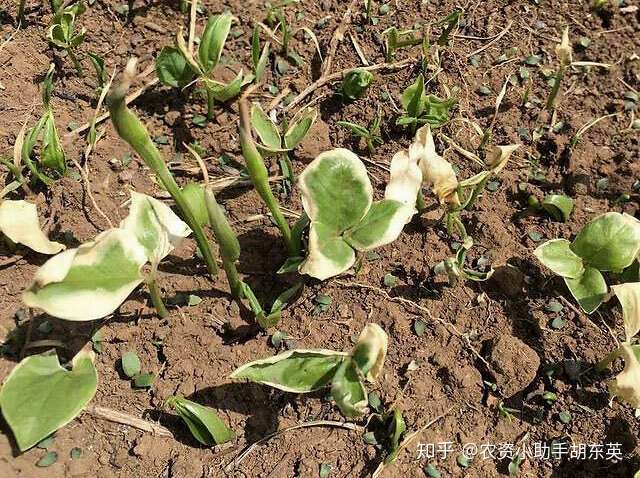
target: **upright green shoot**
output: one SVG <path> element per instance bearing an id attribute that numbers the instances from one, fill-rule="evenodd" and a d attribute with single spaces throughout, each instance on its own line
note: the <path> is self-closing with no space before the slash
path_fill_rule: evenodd
<path id="1" fill-rule="evenodd" d="M 552 89 L 547 100 L 546 109 L 550 111 L 554 109 L 557 96 L 560 90 L 561 83 L 567 68 L 569 67 L 572 61 L 572 49 L 569 40 L 569 32 L 568 27 L 565 27 L 562 36 L 561 44 L 556 45 L 555 51 L 559 62 L 558 69 L 553 81 Z"/>
<path id="2" fill-rule="evenodd" d="M 56 12 L 51 26 L 48 31 L 48 37 L 50 42 L 59 48 L 64 49 L 72 62 L 79 76 L 83 76 L 84 71 L 80 61 L 77 56 L 76 50 L 83 41 L 87 30 L 83 27 L 80 32 L 75 32 L 75 22 L 78 16 L 86 11 L 86 6 L 81 2 L 77 3 L 55 11 Z"/>
<path id="3" fill-rule="evenodd" d="M 112 121 L 119 136 L 129 144 L 155 173 L 163 186 L 170 194 L 182 213 L 185 220 L 193 232 L 204 260 L 211 275 L 216 277 L 218 269 L 208 241 L 201 226 L 189 204 L 186 200 L 157 148 L 152 141 L 146 128 L 133 112 L 128 109 L 125 98 L 131 83 L 135 76 L 136 66 L 136 59 L 130 59 L 120 82 L 110 93 L 107 99 Z"/>
<path id="4" fill-rule="evenodd" d="M 380 127 L 382 119 L 382 111 L 379 107 L 376 114 L 370 124 L 366 127 L 356 123 L 345 121 L 337 121 L 337 124 L 350 130 L 355 135 L 362 138 L 365 142 L 370 155 L 374 155 L 376 147 L 382 145 L 384 142 L 380 133 Z"/>

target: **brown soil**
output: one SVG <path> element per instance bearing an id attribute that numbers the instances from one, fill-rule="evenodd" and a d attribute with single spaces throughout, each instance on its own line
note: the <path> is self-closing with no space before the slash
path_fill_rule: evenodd
<path id="1" fill-rule="evenodd" d="M 357 276 L 319 282 L 309 280 L 301 296 L 285 311 L 278 328 L 293 337 L 296 346 L 348 350 L 365 323 L 378 322 L 390 336 L 390 347 L 383 378 L 374 388 L 386 403 L 401 407 L 410 430 L 417 430 L 442 412 L 447 414 L 423 432 L 382 475 L 386 477 L 420 477 L 428 459 L 418 458 L 417 443 L 454 442 L 455 454 L 430 461 L 446 476 L 490 477 L 507 475 L 508 459 L 477 459 L 465 470 L 455 462 L 463 443 L 489 444 L 516 443 L 528 432 L 530 443 L 564 439 L 576 443 L 622 443 L 623 460 L 525 460 L 518 477 L 630 477 L 640 467 L 637 438 L 640 428 L 631 408 L 616 401 L 609 407 L 605 376 L 598 376 L 591 367 L 615 345 L 607 327 L 622 333 L 619 312 L 607 306 L 590 318 L 564 305 L 565 326 L 558 331 L 549 326 L 556 314 L 544 310 L 550 298 L 569 295 L 561 282 L 541 269 L 531 254 L 536 244 L 528 234 L 536 231 L 546 238 L 571 237 L 592 216 L 611 209 L 636 214 L 639 199 L 631 187 L 640 174 L 637 132 L 629 132 L 630 112 L 605 120 L 588 131 L 570 156 L 566 148 L 573 133 L 590 119 L 623 110 L 623 96 L 630 86 L 639 90 L 639 14 L 614 8 L 601 15 L 593 14 L 587 1 L 506 1 L 466 2 L 464 23 L 451 45 L 441 50 L 443 70 L 428 90 L 442 96 L 445 87 L 460 87 L 460 102 L 453 121 L 441 130 L 469 150 L 478 145 L 472 129 L 459 120 L 464 117 L 487 127 L 492 120 L 495 97 L 507 76 L 517 73 L 522 61 L 496 62 L 510 48 L 517 48 L 516 58 L 541 54 L 544 68 L 555 66 L 553 48 L 564 25 L 569 25 L 574 42 L 584 35 L 593 39 L 587 50 L 575 49 L 575 59 L 612 63 L 612 69 L 570 74 L 564 83 L 557 119 L 566 127 L 535 142 L 519 135 L 551 120 L 538 107 L 527 109 L 520 104 L 527 84 L 510 85 L 494 127 L 494 144 L 524 143 L 500 178 L 500 189 L 485 192 L 474 210 L 463 217 L 476 244 L 470 259 L 483 257 L 500 270 L 489 283 L 460 283 L 452 288 L 431 269 L 453 251 L 436 211 L 415 219 L 396 242 L 379 250 L 380 259 L 366 260 Z M 162 266 L 162 287 L 166 297 L 192 293 L 204 299 L 197 306 L 173 306 L 169 319 L 159 320 L 142 289 L 134 293 L 114 316 L 98 323 L 74 324 L 37 314 L 34 326 L 48 319 L 55 329 L 46 338 L 62 340 L 68 348 L 58 350 L 67 360 L 100 328 L 104 338 L 97 361 L 100 383 L 93 404 L 161 423 L 175 433 L 175 439 L 159 437 L 84 414 L 56 433 L 53 448 L 61 458 L 49 468 L 34 467 L 45 451 L 37 448 L 18 455 L 6 423 L 0 423 L 0 477 L 17 477 L 316 477 L 321 463 L 332 464 L 332 477 L 370 477 L 381 456 L 354 431 L 318 427 L 289 432 L 273 439 L 226 473 L 223 468 L 246 446 L 279 429 L 305 421 L 343 418 L 321 393 L 302 397 L 227 379 L 239 364 L 276 353 L 267 335 L 258 332 L 230 298 L 224 275 L 210 281 L 190 239 Z M 10 156 L 16 135 L 31 110 L 40 111 L 39 85 L 51 60 L 59 66 L 53 102 L 59 130 L 88 121 L 95 106 L 95 79 L 87 61 L 87 77 L 77 78 L 68 60 L 48 45 L 45 32 L 51 18 L 49 7 L 28 1 L 28 24 L 0 48 L 0 151 Z M 155 86 L 133 104 L 155 138 L 165 134 L 171 141 L 160 148 L 182 181 L 198 179 L 181 143 L 196 140 L 206 149 L 211 176 L 221 178 L 242 164 L 236 128 L 236 105 L 220 106 L 215 120 L 201 129 L 190 123 L 194 114 L 204 114 L 204 100 Z M 322 114 L 318 127 L 293 159 L 297 174 L 320 150 L 343 146 L 367 154 L 335 121 L 369 122 L 379 104 L 384 109 L 384 143 L 371 159 L 383 165 L 412 139 L 406 130 L 395 126 L 399 93 L 418 75 L 417 67 L 379 74 L 365 98 L 344 106 L 326 86 L 313 94 Z M 110 72 L 135 55 L 146 68 L 186 19 L 173 2 L 137 2 L 131 23 L 115 12 L 120 2 L 97 0 L 78 21 L 89 31 L 80 50 L 104 55 Z M 243 245 L 239 269 L 265 302 L 272 300 L 287 283 L 273 273 L 286 257 L 276 228 L 267 220 L 244 220 L 267 211 L 252 188 L 233 188 L 219 194 Z M 125 167 L 120 161 L 132 152 L 109 125 L 89 163 L 91 186 L 99 206 L 116 224 L 124 215 L 128 188 L 160 196 L 150 172 L 136 156 Z M 73 175 L 40 192 L 37 200 L 51 238 L 73 246 L 91 238 L 109 226 L 94 210 L 80 182 Z M 0 379 L 16 365 L 28 326 L 19 296 L 45 258 L 20 248 L 18 261 L 0 267 L 0 338 L 7 341 L 0 355 Z M 390 2 L 390 13 L 364 29 L 358 16 L 349 29 L 371 64 L 384 61 L 380 33 L 391 25 L 407 28 L 444 17 L 459 4 L 453 1 L 421 2 Z M 231 445 L 210 449 L 198 446 L 177 417 L 163 407 L 163 399 L 177 392 L 216 409 L 238 435 Z M 263 2 L 203 2 L 211 14 L 229 7 L 239 20 L 223 54 L 231 61 L 249 65 L 252 22 L 265 17 Z M 324 54 L 349 2 L 324 0 L 288 7 L 293 25 L 314 28 Z M 517 185 L 528 180 L 532 193 L 568 193 L 576 202 L 575 212 L 566 224 L 526 212 Z M 312 44 L 299 31 L 291 45 L 308 62 L 281 75 L 270 72 L 265 82 L 296 93 L 317 78 L 321 63 Z M 150 392 L 135 391 L 119 371 L 118 358 L 128 349 L 140 355 L 144 369 L 159 375 Z M 336 51 L 334 72 L 360 63 L 348 35 Z M 511 421 L 497 413 L 498 395 L 488 392 L 483 380 L 506 385 L 504 406 L 517 410 Z M 531 67 L 532 95 L 544 100 L 549 88 L 538 67 Z M 14 30 L 14 2 L 1 0 L 4 39 Z M 507 34 L 480 53 L 480 64 L 474 67 L 466 57 L 513 22 Z M 80 159 L 84 138 L 63 136 L 67 156 Z M 452 152 L 447 153 L 464 178 L 477 170 L 476 165 Z M 537 154 L 547 181 L 531 180 L 528 159 Z M 376 189 L 381 192 L 388 177 L 384 169 L 368 164 Z M 330 309 L 317 315 L 313 299 L 320 293 L 332 297 Z M 461 331 L 462 336 L 403 300 L 412 300 Z M 296 189 L 281 201 L 287 208 L 302 210 Z M 396 285 L 382 293 L 382 278 L 389 272 L 399 277 Z M 419 58 L 419 48 L 399 50 L 397 59 Z M 556 392 L 558 400 L 549 406 L 540 399 L 541 390 Z M 421 337 L 412 328 L 419 318 L 428 324 Z M 633 199 L 622 206 L 614 201 L 622 193 L 631 193 Z M 82 459 L 68 458 L 72 447 L 83 449 Z M 572 421 L 563 425 L 557 415 L 569 410 Z M 223 168 L 217 159 L 224 153 L 234 160 Z M 273 99 L 265 87 L 260 98 L 265 106 Z M 479 85 L 491 87 L 492 95 L 478 95 Z M 45 338 L 35 326 L 30 340 Z M 606 189 L 595 186 L 601 177 L 609 180 Z M 1 263 L 15 254 L 3 249 Z M 472 352 L 485 356 L 493 371 Z"/>

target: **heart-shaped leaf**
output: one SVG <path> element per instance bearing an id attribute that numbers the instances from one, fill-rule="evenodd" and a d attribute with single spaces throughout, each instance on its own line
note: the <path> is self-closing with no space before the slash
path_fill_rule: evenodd
<path id="1" fill-rule="evenodd" d="M 627 267 L 633 262 L 640 251 L 640 221 L 629 215 L 615 212 L 609 212 L 597 217 L 587 224 L 578 234 L 571 245 L 571 249 L 587 263 L 591 266 L 601 271 L 621 271 Z"/>
<path id="2" fill-rule="evenodd" d="M 574 203 L 572 199 L 567 196 L 563 195 L 552 194 L 545 197 L 542 203 L 542 206 L 545 211 L 555 219 L 559 221 L 566 222 L 568 219 L 574 207 Z"/>
<path id="3" fill-rule="evenodd" d="M 192 68 L 187 61 L 184 56 L 177 48 L 171 47 L 164 47 L 161 51 L 156 60 L 155 67 L 156 74 L 161 83 L 167 86 L 182 88 L 191 82 L 195 78 L 195 74 Z"/>
<path id="4" fill-rule="evenodd" d="M 28 449 L 75 418 L 93 397 L 97 389 L 98 376 L 93 363 L 94 352 L 79 352 L 72 362 L 71 372 L 61 366 L 54 350 L 43 354 L 31 356 L 24 359 L 15 367 L 6 379 L 0 391 L 0 406 L 3 415 L 12 430 L 21 451 Z"/>

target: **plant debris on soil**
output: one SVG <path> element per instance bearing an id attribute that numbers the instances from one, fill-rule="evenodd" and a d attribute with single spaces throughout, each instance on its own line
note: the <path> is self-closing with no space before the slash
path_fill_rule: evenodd
<path id="1" fill-rule="evenodd" d="M 317 155 L 333 148 L 348 148 L 364 160 L 376 200 L 383 198 L 392 156 L 413 143 L 415 127 L 395 123 L 405 113 L 400 96 L 423 73 L 425 93 L 458 100 L 444 126 L 432 129 L 438 154 L 445 155 L 459 178 L 469 178 L 483 169 L 463 151 L 480 154 L 479 145 L 522 145 L 461 218 L 473 242 L 465 266 L 491 276 L 487 281 L 449 280 L 435 268 L 466 245 L 445 227 L 438 198 L 425 186 L 425 209 L 413 217 L 395 242 L 359 255 L 356 264 L 340 277 L 321 281 L 305 276 L 302 290 L 283 310 L 276 328 L 265 332 L 234 302 L 224 273 L 211 279 L 191 235 L 160 263 L 158 283 L 170 314 L 161 319 L 143 287 L 135 290 L 112 316 L 94 321 L 72 323 L 26 307 L 21 296 L 48 257 L 7 241 L 0 243 L 0 376 L 3 380 L 25 356 L 55 348 L 63 364 L 87 346 L 94 350 L 99 384 L 91 405 L 44 443 L 20 453 L 8 424 L 0 418 L 0 477 L 370 477 L 394 449 L 398 459 L 379 470 L 379 477 L 426 476 L 632 477 L 640 469 L 639 422 L 633 407 L 608 395 L 607 383 L 623 365 L 599 374 L 595 367 L 623 338 L 622 314 L 611 300 L 589 316 L 581 310 L 561 280 L 540 265 L 532 251 L 546 239 L 572 238 L 594 217 L 611 210 L 637 216 L 640 197 L 638 94 L 640 87 L 640 12 L 632 1 L 372 1 L 367 20 L 363 1 L 278 2 L 291 31 L 287 56 L 281 52 L 281 29 L 274 30 L 265 1 L 203 0 L 196 10 L 196 33 L 202 32 L 208 17 L 229 10 L 235 17 L 214 78 L 228 84 L 240 69 L 252 71 L 252 31 L 272 48 L 262 80 L 249 95 L 275 118 L 291 117 L 304 106 L 316 106 L 319 114 L 308 134 L 290 155 L 291 177 L 276 156 L 265 158 L 276 197 L 290 218 L 304 212 L 296 179 Z M 106 80 L 136 56 L 140 73 L 130 92 L 144 88 L 129 105 L 146 127 L 180 185 L 202 180 L 201 168 L 185 146 L 197 147 L 212 181 L 235 177 L 215 195 L 238 236 L 241 249 L 237 270 L 262 303 L 269 304 L 294 281 L 289 274 L 275 274 L 288 257 L 277 226 L 246 174 L 238 131 L 238 101 L 215 102 L 212 120 L 207 120 L 207 101 L 198 84 L 174 89 L 154 81 L 155 57 L 190 25 L 189 2 L 88 0 L 87 10 L 76 18 L 75 30 L 87 29 L 83 41 L 71 51 L 85 67 L 80 77 L 68 51 L 48 42 L 48 31 L 54 16 L 48 2 L 26 2 L 24 22 L 17 23 L 15 2 L 0 3 L 0 154 L 11 162 L 22 124 L 34 125 L 42 112 L 41 87 L 51 63 L 56 67 L 51 103 L 68 170 L 50 185 L 31 184 L 29 197 L 19 188 L 8 197 L 35 202 L 46 237 L 73 249 L 126 218 L 131 189 L 174 205 L 151 169 L 117 133 L 109 120 L 99 124 L 105 133 L 86 156 L 86 136 L 101 90 L 88 54 L 104 57 Z M 358 336 L 368 323 L 378 323 L 388 336 L 387 359 L 376 383 L 367 384 L 369 407 L 379 415 L 347 421 L 323 389 L 304 395 L 228 378 L 242 364 L 296 348 L 351 351 Z M 213 409 L 235 437 L 224 445 L 204 446 L 164 402 L 176 395 Z M 574 61 L 608 65 L 567 67 L 553 109 L 545 106 L 559 68 L 555 50 L 568 26 Z M 341 89 L 342 72 L 372 66 L 373 81 L 347 98 Z M 555 194 L 572 198 L 572 208 L 546 211 L 527 201 Z M 389 27 L 402 31 L 414 29 L 417 40 L 388 54 Z M 369 141 L 338 121 L 370 128 L 378 113 L 382 120 Z M 401 411 L 406 433 L 392 411 Z M 480 138 L 474 124 L 490 136 Z"/>

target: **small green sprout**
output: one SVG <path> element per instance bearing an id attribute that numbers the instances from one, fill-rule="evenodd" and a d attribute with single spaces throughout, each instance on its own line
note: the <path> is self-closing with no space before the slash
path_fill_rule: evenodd
<path id="1" fill-rule="evenodd" d="M 207 116 L 209 120 L 213 119 L 215 101 L 224 102 L 231 100 L 239 95 L 243 86 L 253 81 L 258 75 L 244 76 L 241 69 L 232 81 L 226 84 L 211 77 L 220 60 L 224 46 L 232 24 L 233 18 L 230 12 L 225 12 L 219 15 L 210 17 L 202 33 L 197 53 L 190 46 L 186 45 L 181 28 L 176 35 L 176 46 L 163 48 L 157 58 L 155 67 L 157 76 L 162 84 L 177 88 L 184 88 L 195 82 L 199 82 L 203 84 L 207 97 Z M 260 65 L 256 64 L 257 71 Z"/>
<path id="2" fill-rule="evenodd" d="M 204 406 L 180 396 L 171 396 L 166 400 L 166 404 L 177 412 L 188 427 L 192 435 L 197 441 L 206 446 L 212 446 L 225 443 L 235 438 L 234 432 L 224 424 L 222 420 L 214 410 L 208 407 Z"/>
<path id="3" fill-rule="evenodd" d="M 77 49 L 84 39 L 87 30 L 83 27 L 80 32 L 75 32 L 75 24 L 77 17 L 86 11 L 86 6 L 81 2 L 78 3 L 68 6 L 61 10 L 57 10 L 48 31 L 48 37 L 50 42 L 59 48 L 65 50 L 73 63 L 79 76 L 83 76 L 84 72 L 80 61 L 77 56 Z"/>
<path id="4" fill-rule="evenodd" d="M 436 22 L 435 25 L 444 28 L 440 36 L 437 41 L 437 44 L 441 46 L 447 45 L 449 42 L 449 37 L 451 33 L 459 24 L 461 18 L 463 14 L 463 10 L 454 10 L 454 11 L 442 19 Z"/>
<path id="5" fill-rule="evenodd" d="M 346 74 L 342 82 L 340 93 L 344 99 L 351 101 L 361 98 L 372 83 L 374 79 L 374 75 L 369 71 L 361 69 L 355 69 Z"/>
<path id="6" fill-rule="evenodd" d="M 16 142 L 16 146 L 21 148 L 19 154 L 21 161 L 25 163 L 35 178 L 48 186 L 52 184 L 54 179 L 41 171 L 40 168 L 50 170 L 59 175 L 66 173 L 66 161 L 65 154 L 60 141 L 55 123 L 54 113 L 51 104 L 51 95 L 53 87 L 53 76 L 56 68 L 51 64 L 43 83 L 42 99 L 45 111 L 33 128 L 28 131 L 26 135 Z M 30 159 L 40 138 L 40 155 L 38 161 L 38 166 Z"/>
<path id="7" fill-rule="evenodd" d="M 392 26 L 381 33 L 385 38 L 385 56 L 387 63 L 393 60 L 398 49 L 410 46 L 413 46 L 421 44 L 423 40 L 415 35 L 418 30 L 408 30 L 400 31 L 394 26 Z"/>
<path id="8" fill-rule="evenodd" d="M 387 350 L 388 336 L 378 324 L 370 323 L 364 327 L 351 353 L 340 352 L 324 349 L 315 349 L 307 350 L 299 349 L 288 351 L 272 357 L 248 363 L 235 370 L 230 377 L 237 379 L 247 379 L 253 382 L 260 383 L 291 393 L 308 393 L 325 388 L 330 387 L 332 397 L 344 415 L 349 418 L 356 418 L 366 413 L 368 402 L 364 381 L 375 382 L 382 373 Z"/>
<path id="9" fill-rule="evenodd" d="M 458 102 L 455 92 L 448 99 L 441 99 L 434 95 L 427 95 L 424 90 L 424 78 L 421 73 L 414 83 L 405 89 L 401 97 L 401 103 L 406 113 L 398 118 L 396 122 L 397 125 L 410 125 L 415 132 L 417 126 L 428 124 L 435 128 L 443 126 L 449 121 L 450 111 Z"/>
<path id="10" fill-rule="evenodd" d="M 370 155 L 374 155 L 376 147 L 382 145 L 384 142 L 380 133 L 380 127 L 382 119 L 382 111 L 379 107 L 376 114 L 368 127 L 365 127 L 356 123 L 345 121 L 337 121 L 337 124 L 350 130 L 355 135 L 362 138 L 365 142 Z"/>
<path id="11" fill-rule="evenodd" d="M 553 79 L 552 89 L 546 103 L 546 109 L 550 111 L 554 109 L 556 98 L 559 92 L 562 81 L 567 68 L 571 65 L 572 59 L 572 49 L 569 40 L 569 30 L 566 26 L 562 35 L 561 43 L 557 45 L 555 49 L 559 64 L 555 75 Z"/>
<path id="12" fill-rule="evenodd" d="M 633 267 L 640 249 L 640 222 L 632 216 L 615 212 L 609 212 L 595 218 L 582 228 L 572 243 L 565 239 L 553 239 L 542 244 L 534 251 L 534 255 L 548 268 L 563 278 L 570 292 L 587 314 L 593 313 L 601 304 L 607 295 L 608 289 L 602 272 L 607 271 L 624 275 L 625 269 Z"/>
<path id="13" fill-rule="evenodd" d="M 573 210 L 574 204 L 573 200 L 568 196 L 556 194 L 550 194 L 545 197 L 541 203 L 538 198 L 533 195 L 530 195 L 527 200 L 528 206 L 535 210 L 545 212 L 558 221 L 565 222 L 568 220 Z"/>
<path id="14" fill-rule="evenodd" d="M 465 265 L 467 253 L 473 245 L 473 241 L 471 236 L 467 236 L 462 244 L 458 248 L 456 255 L 448 258 L 436 265 L 434 269 L 434 273 L 447 273 L 450 286 L 455 286 L 460 279 L 481 282 L 488 280 L 494 272 L 493 268 L 486 272 L 482 272 L 467 268 Z"/>
<path id="15" fill-rule="evenodd" d="M 255 83 L 259 83 L 262 79 L 269 57 L 270 43 L 266 42 L 262 50 L 260 49 L 259 28 L 256 26 L 253 31 L 252 38 L 252 46 L 251 55 L 254 72 L 254 79 Z"/>

